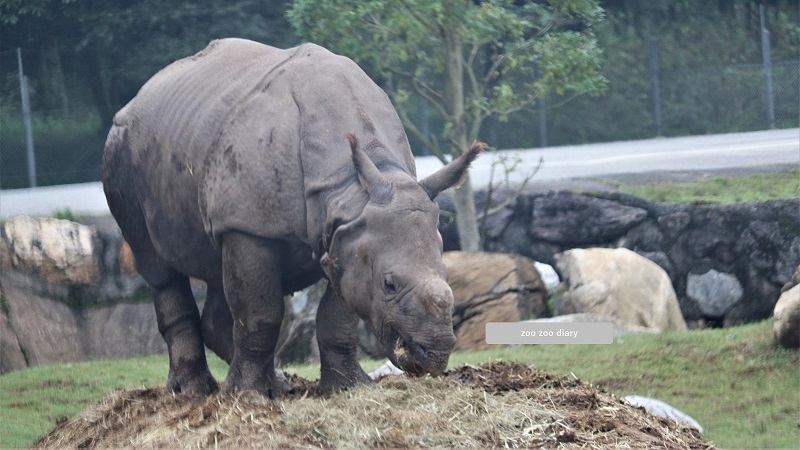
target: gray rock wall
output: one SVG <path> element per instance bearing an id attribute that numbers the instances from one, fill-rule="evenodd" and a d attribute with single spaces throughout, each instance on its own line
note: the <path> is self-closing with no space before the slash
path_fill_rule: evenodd
<path id="1" fill-rule="evenodd" d="M 788 281 L 800 263 L 800 199 L 774 200 L 765 202 L 724 205 L 655 203 L 620 193 L 594 193 L 551 192 L 522 194 L 512 204 L 486 220 L 484 250 L 519 254 L 552 265 L 554 254 L 570 249 L 598 247 L 631 249 L 660 265 L 669 275 L 678 296 L 683 315 L 689 321 L 704 321 L 712 324 L 731 325 L 761 320 L 770 317 L 783 285 Z M 440 227 L 447 250 L 458 250 L 457 230 L 451 220 L 443 215 Z M 452 204 L 446 196 L 439 199 L 442 210 L 453 212 Z M 483 210 L 485 192 L 476 194 L 477 210 Z M 500 195 L 493 199 L 493 204 L 499 204 L 504 198 Z"/>
<path id="2" fill-rule="evenodd" d="M 119 230 L 112 218 L 95 218 L 83 224 L 53 219 L 35 219 L 19 217 L 0 225 L 0 373 L 41 364 L 108 358 L 120 358 L 152 354 L 167 351 L 158 330 L 148 288 L 125 258 L 125 247 Z"/>

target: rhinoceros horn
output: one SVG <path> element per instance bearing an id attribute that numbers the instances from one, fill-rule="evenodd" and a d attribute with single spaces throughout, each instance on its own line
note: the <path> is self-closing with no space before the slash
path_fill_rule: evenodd
<path id="1" fill-rule="evenodd" d="M 469 165 L 476 159 L 479 154 L 487 149 L 487 145 L 485 143 L 475 140 L 470 147 L 457 158 L 439 170 L 419 182 L 420 185 L 432 200 L 441 192 L 451 187 L 460 185 L 466 175 Z"/>
<path id="2" fill-rule="evenodd" d="M 348 141 L 350 145 L 352 153 L 352 159 L 362 185 L 366 190 L 371 201 L 380 204 L 386 204 L 390 203 L 393 196 L 393 185 L 387 180 L 383 176 L 375 165 L 367 155 L 360 149 L 357 138 L 351 133 L 346 133 L 345 137 Z"/>

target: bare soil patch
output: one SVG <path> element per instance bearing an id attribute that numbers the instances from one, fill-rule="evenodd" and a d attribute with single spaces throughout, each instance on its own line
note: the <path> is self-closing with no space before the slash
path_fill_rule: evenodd
<path id="1" fill-rule="evenodd" d="M 654 416 L 623 403 L 616 397 L 579 380 L 557 376 L 518 363 L 494 362 L 475 366 L 460 366 L 440 378 L 387 377 L 373 386 L 366 386 L 327 396 L 317 396 L 314 382 L 290 375 L 293 390 L 281 400 L 270 400 L 251 392 L 201 397 L 172 394 L 161 388 L 114 392 L 75 418 L 63 422 L 35 444 L 33 448 L 206 447 L 393 447 L 443 447 L 630 448 L 714 448 L 696 429 Z"/>

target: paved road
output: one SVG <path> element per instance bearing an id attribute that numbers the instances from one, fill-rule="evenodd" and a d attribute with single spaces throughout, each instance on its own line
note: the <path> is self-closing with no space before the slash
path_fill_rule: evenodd
<path id="1" fill-rule="evenodd" d="M 544 159 L 544 164 L 533 180 L 538 184 L 553 188 L 567 179 L 584 178 L 618 178 L 635 174 L 648 174 L 681 171 L 712 171 L 742 169 L 764 170 L 777 167 L 800 166 L 800 129 L 792 129 L 691 137 L 667 138 L 609 143 L 497 152 L 508 155 L 518 155 L 523 161 L 522 167 L 511 175 L 512 181 L 519 180 L 538 163 L 540 157 Z M 55 211 L 67 209 L 80 214 L 109 214 L 100 182 L 86 184 L 0 191 L 0 219 L 22 214 L 33 215 L 50 215 Z M 484 155 L 475 162 L 471 171 L 473 183 L 478 188 L 488 185 L 493 155 Z M 435 157 L 417 158 L 418 176 L 424 177 L 442 166 Z"/>
<path id="2" fill-rule="evenodd" d="M 600 178 L 612 175 L 648 172 L 713 170 L 763 166 L 792 165 L 800 166 L 800 129 L 792 129 L 716 135 L 656 139 L 523 150 L 514 152 L 504 151 L 498 154 L 517 155 L 523 160 L 521 169 L 512 174 L 511 181 L 518 181 L 538 163 L 540 157 L 544 159 L 544 164 L 535 177 L 536 181 L 560 180 L 576 178 Z M 493 157 L 485 154 L 475 162 L 471 171 L 473 185 L 480 187 L 488 185 Z M 423 177 L 440 167 L 441 163 L 433 157 L 417 158 L 418 176 Z"/>

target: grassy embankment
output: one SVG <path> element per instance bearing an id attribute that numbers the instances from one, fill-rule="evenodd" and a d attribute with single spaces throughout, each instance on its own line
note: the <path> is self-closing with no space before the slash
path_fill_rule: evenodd
<path id="1" fill-rule="evenodd" d="M 665 183 L 649 185 L 626 185 L 615 182 L 608 182 L 616 186 L 623 192 L 652 201 L 685 203 L 696 202 L 704 202 L 728 204 L 732 203 L 765 201 L 772 199 L 800 198 L 800 169 L 780 172 L 766 173 L 740 177 L 715 177 L 708 180 L 685 183 Z"/>
<path id="2" fill-rule="evenodd" d="M 557 374 L 572 374 L 620 396 L 634 394 L 658 398 L 674 405 L 697 419 L 706 429 L 707 436 L 719 446 L 727 448 L 794 448 L 800 440 L 800 353 L 776 348 L 773 343 L 770 320 L 737 328 L 631 336 L 608 346 L 525 346 L 453 354 L 450 366 L 501 359 L 524 362 Z M 26 447 L 53 427 L 60 418 L 73 416 L 112 390 L 162 385 L 166 380 L 168 365 L 166 356 L 44 366 L 0 376 L 0 448 Z M 708 201 L 724 203 L 800 197 L 800 171 L 728 179 L 717 179 L 689 185 L 622 186 L 620 190 L 657 201 Z M 317 366 L 299 366 L 286 369 L 307 378 L 317 378 Z M 211 364 L 217 379 L 224 379 L 226 368 L 224 363 L 214 357 Z M 379 365 L 379 361 L 363 361 L 368 372 Z"/>
<path id="3" fill-rule="evenodd" d="M 735 328 L 663 333 L 665 334 L 629 336 L 611 345 L 557 345 L 505 347 L 487 351 L 455 353 L 451 358 L 451 366 L 503 359 L 531 364 L 555 374 L 572 374 L 619 396 L 633 394 L 659 398 L 677 407 L 698 420 L 706 429 L 706 436 L 722 448 L 788 448 L 800 441 L 800 353 L 776 348 L 773 342 L 770 320 Z M 50 365 L 11 373 L 0 378 L 0 444 L 3 448 L 29 446 L 40 436 L 54 427 L 57 420 L 75 415 L 114 389 L 160 386 L 166 381 L 168 363 L 165 355 L 123 360 Z M 318 377 L 318 366 L 292 366 L 286 370 L 310 379 Z M 226 368 L 223 362 L 213 357 L 212 369 L 218 379 L 224 379 Z M 364 361 L 364 368 L 369 371 L 378 366 L 380 361 Z"/>

